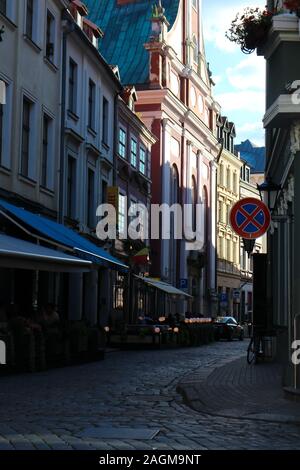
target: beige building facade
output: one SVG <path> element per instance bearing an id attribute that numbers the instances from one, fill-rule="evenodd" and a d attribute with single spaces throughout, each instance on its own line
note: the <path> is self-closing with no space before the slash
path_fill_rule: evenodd
<path id="1" fill-rule="evenodd" d="M 240 175 L 242 164 L 240 157 L 234 154 L 234 147 L 235 129 L 233 123 L 228 122 L 227 118 L 219 118 L 219 139 L 223 144 L 223 149 L 219 160 L 217 192 L 218 205 L 217 214 L 217 277 L 218 299 L 218 311 L 219 315 L 223 315 L 228 314 L 238 316 L 239 310 L 239 305 L 237 300 L 235 300 L 235 291 L 240 288 L 240 242 L 239 238 L 233 231 L 230 224 L 230 212 L 232 207 L 240 199 Z"/>

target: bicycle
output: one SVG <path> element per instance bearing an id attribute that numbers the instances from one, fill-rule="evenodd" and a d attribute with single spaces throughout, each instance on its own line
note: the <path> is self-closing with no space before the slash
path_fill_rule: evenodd
<path id="1" fill-rule="evenodd" d="M 247 361 L 250 366 L 254 361 L 254 364 L 258 364 L 260 359 L 264 359 L 264 347 L 263 336 L 261 335 L 254 335 L 253 337 L 252 335 L 247 351 Z"/>

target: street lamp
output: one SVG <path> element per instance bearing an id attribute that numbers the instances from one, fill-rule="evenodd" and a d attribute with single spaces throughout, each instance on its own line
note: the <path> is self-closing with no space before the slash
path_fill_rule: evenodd
<path id="1" fill-rule="evenodd" d="M 5 31 L 4 26 L 2 26 L 0 30 L 0 42 L 4 41 L 3 40 L 3 37 L 1 36 L 3 36 Z"/>
<path id="2" fill-rule="evenodd" d="M 260 194 L 260 197 L 263 202 L 263 193 L 267 193 L 267 200 L 266 202 L 269 209 L 271 213 L 272 214 L 276 206 L 277 200 L 282 187 L 272 181 L 271 177 L 267 177 L 266 181 L 264 181 L 261 185 L 257 184 L 257 188 Z"/>

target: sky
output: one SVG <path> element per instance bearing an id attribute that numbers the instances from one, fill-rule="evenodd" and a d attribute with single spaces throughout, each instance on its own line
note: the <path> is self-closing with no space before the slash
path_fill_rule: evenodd
<path id="1" fill-rule="evenodd" d="M 258 57 L 255 52 L 248 55 L 243 53 L 238 45 L 229 41 L 225 36 L 225 32 L 229 29 L 231 21 L 245 7 L 262 7 L 266 6 L 266 0 L 203 0 L 203 21 L 206 56 L 216 84 L 214 88 L 214 97 L 220 104 L 222 108 L 222 115 L 228 116 L 229 120 L 235 123 L 237 132 L 236 145 L 247 139 L 260 146 L 264 146 L 264 131 L 262 123 L 265 107 L 265 61 L 263 57 Z"/>

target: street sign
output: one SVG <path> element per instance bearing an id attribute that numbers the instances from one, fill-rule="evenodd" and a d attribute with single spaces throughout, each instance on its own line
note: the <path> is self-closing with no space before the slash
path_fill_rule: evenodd
<path id="1" fill-rule="evenodd" d="M 235 233 L 241 237 L 249 240 L 256 239 L 262 236 L 269 228 L 271 220 L 271 215 L 269 210 L 263 202 L 254 198 L 245 198 L 236 203 L 231 210 L 230 215 L 230 224 Z"/>
<path id="2" fill-rule="evenodd" d="M 181 279 L 180 279 L 179 283 L 180 289 L 188 289 L 188 279 L 183 278 Z"/>
<path id="3" fill-rule="evenodd" d="M 235 303 L 239 303 L 240 301 L 240 290 L 238 289 L 234 289 L 233 292 L 233 299 Z"/>

